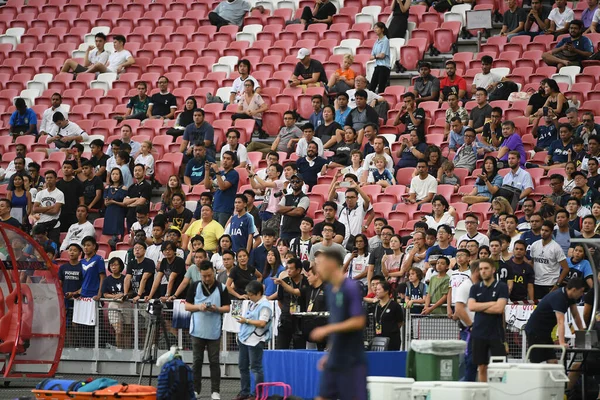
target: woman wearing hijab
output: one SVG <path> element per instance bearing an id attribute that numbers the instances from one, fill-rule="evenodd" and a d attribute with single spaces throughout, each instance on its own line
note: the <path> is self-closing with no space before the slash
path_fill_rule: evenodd
<path id="1" fill-rule="evenodd" d="M 197 102 L 195 97 L 191 96 L 186 99 L 183 110 L 178 116 L 175 123 L 174 127 L 169 129 L 166 134 L 173 136 L 175 140 L 177 137 L 182 136 L 185 129 L 189 124 L 193 123 L 193 115 L 194 111 L 197 107 Z"/>

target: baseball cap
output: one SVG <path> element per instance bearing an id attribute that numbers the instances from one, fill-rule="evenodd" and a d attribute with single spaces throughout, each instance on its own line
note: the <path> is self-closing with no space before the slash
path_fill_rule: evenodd
<path id="1" fill-rule="evenodd" d="M 299 59 L 301 60 L 310 55 L 310 51 L 309 50 L 305 48 L 300 48 L 297 55 L 297 59 Z"/>
<path id="2" fill-rule="evenodd" d="M 290 178 L 290 182 L 293 178 L 296 178 L 302 181 L 303 183 L 304 181 L 304 180 L 301 174 L 299 173 L 297 173 L 291 176 L 293 177 Z"/>

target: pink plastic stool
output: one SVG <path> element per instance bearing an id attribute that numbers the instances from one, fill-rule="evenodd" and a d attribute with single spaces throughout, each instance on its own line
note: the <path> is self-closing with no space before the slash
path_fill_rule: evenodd
<path id="1" fill-rule="evenodd" d="M 285 399 L 292 395 L 292 391 L 291 386 L 285 383 L 281 382 L 271 382 L 267 383 L 261 383 L 256 386 L 256 400 L 267 400 L 269 393 L 269 387 L 279 387 L 283 388 L 284 394 L 284 399 Z"/>

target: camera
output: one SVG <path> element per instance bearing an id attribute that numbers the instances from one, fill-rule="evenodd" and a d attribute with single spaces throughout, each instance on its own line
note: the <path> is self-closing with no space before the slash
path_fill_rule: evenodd
<path id="1" fill-rule="evenodd" d="M 285 190 L 284 190 L 277 192 L 272 195 L 276 198 L 279 198 L 286 194 Z"/>
<path id="2" fill-rule="evenodd" d="M 205 302 L 205 305 L 207 309 L 212 307 L 212 303 L 211 302 L 207 302 L 206 304 Z"/>
<path id="3" fill-rule="evenodd" d="M 151 315 L 157 316 L 161 314 L 163 306 L 162 305 L 159 299 L 152 299 L 148 301 L 147 309 L 146 311 Z"/>

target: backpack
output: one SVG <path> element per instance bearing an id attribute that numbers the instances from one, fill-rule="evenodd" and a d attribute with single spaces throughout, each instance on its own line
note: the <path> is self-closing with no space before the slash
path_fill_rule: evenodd
<path id="1" fill-rule="evenodd" d="M 489 101 L 502 100 L 508 100 L 511 93 L 518 92 L 518 85 L 511 81 L 504 81 L 499 83 L 496 87 L 489 95 Z"/>
<path id="2" fill-rule="evenodd" d="M 388 102 L 386 101 L 380 101 L 382 102 L 378 102 L 375 106 L 374 109 L 377 113 L 379 117 L 383 119 L 384 123 L 386 122 L 388 117 L 387 115 L 389 110 L 390 110 L 390 106 Z"/>
<path id="3" fill-rule="evenodd" d="M 191 368 L 179 358 L 174 358 L 163 366 L 158 377 L 156 400 L 169 400 L 173 399 L 184 400 L 190 400 L 195 399 L 193 384 L 193 374 Z"/>

